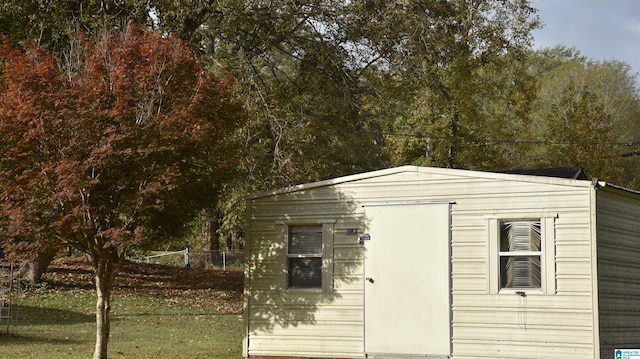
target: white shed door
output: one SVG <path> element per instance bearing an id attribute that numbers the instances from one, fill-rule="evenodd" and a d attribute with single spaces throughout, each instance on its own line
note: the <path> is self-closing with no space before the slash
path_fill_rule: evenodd
<path id="1" fill-rule="evenodd" d="M 365 205 L 366 226 L 370 239 L 364 241 L 365 251 L 365 353 L 371 356 L 413 356 L 448 357 L 451 353 L 450 229 L 450 204 L 386 204 L 382 205 Z"/>

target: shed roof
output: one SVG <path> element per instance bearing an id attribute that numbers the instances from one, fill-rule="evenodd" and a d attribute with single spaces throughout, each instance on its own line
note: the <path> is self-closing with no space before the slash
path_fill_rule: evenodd
<path id="1" fill-rule="evenodd" d="M 552 184 L 577 187 L 587 187 L 592 186 L 592 181 L 580 179 L 551 177 L 542 175 L 486 172 L 459 169 L 413 166 L 412 165 L 384 169 L 340 177 L 309 183 L 296 185 L 274 190 L 260 192 L 249 195 L 247 199 L 256 199 L 281 194 L 297 192 L 322 187 L 331 186 L 373 178 L 394 175 L 402 173 L 429 174 L 436 174 L 453 175 L 463 177 L 469 177 L 511 181 Z M 598 182 L 594 179 L 594 185 L 596 184 L 601 187 L 608 185 L 604 182 Z"/>
<path id="2" fill-rule="evenodd" d="M 555 167 L 553 168 L 529 169 L 519 169 L 506 171 L 503 173 L 541 176 L 563 178 L 583 180 L 588 180 L 586 173 L 582 167 Z"/>

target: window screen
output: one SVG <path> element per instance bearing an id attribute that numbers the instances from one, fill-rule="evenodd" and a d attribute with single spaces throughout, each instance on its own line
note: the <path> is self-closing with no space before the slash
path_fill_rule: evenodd
<path id="1" fill-rule="evenodd" d="M 528 289 L 533 288 L 541 288 L 541 264 L 542 248 L 541 244 L 542 240 L 540 220 L 509 220 L 500 222 L 500 288 Z"/>
<path id="2" fill-rule="evenodd" d="M 288 256 L 287 260 L 288 280 L 288 288 L 322 288 L 322 266 L 323 244 L 323 234 L 322 225 L 313 225 L 311 226 L 289 226 L 288 239 Z"/>

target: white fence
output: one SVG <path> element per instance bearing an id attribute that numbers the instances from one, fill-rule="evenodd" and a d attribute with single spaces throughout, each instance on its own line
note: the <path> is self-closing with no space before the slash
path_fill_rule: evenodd
<path id="1" fill-rule="evenodd" d="M 218 251 L 196 250 L 187 248 L 179 251 L 165 252 L 145 256 L 143 260 L 147 263 L 153 263 L 178 266 L 203 268 L 229 270 L 244 270 L 244 252 L 238 252 Z"/>

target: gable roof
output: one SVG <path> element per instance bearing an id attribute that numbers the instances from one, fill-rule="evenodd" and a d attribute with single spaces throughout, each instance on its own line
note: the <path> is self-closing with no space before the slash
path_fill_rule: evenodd
<path id="1" fill-rule="evenodd" d="M 424 167 L 407 165 L 403 166 L 350 175 L 309 183 L 296 185 L 278 189 L 250 194 L 246 199 L 256 199 L 281 194 L 290 193 L 322 187 L 337 185 L 350 182 L 404 173 L 454 175 L 464 177 L 483 178 L 510 181 L 522 181 L 527 182 L 552 184 L 569 186 L 586 187 L 592 186 L 592 181 L 583 180 L 582 178 L 571 178 L 563 177 L 538 175 L 522 173 L 506 173 L 486 172 L 458 169 L 431 167 Z M 605 182 L 595 182 L 599 186 L 606 186 Z"/>
<path id="2" fill-rule="evenodd" d="M 553 168 L 531 169 L 518 169 L 506 171 L 502 173 L 540 176 L 562 178 L 582 180 L 588 180 L 586 173 L 582 167 L 557 167 Z"/>

